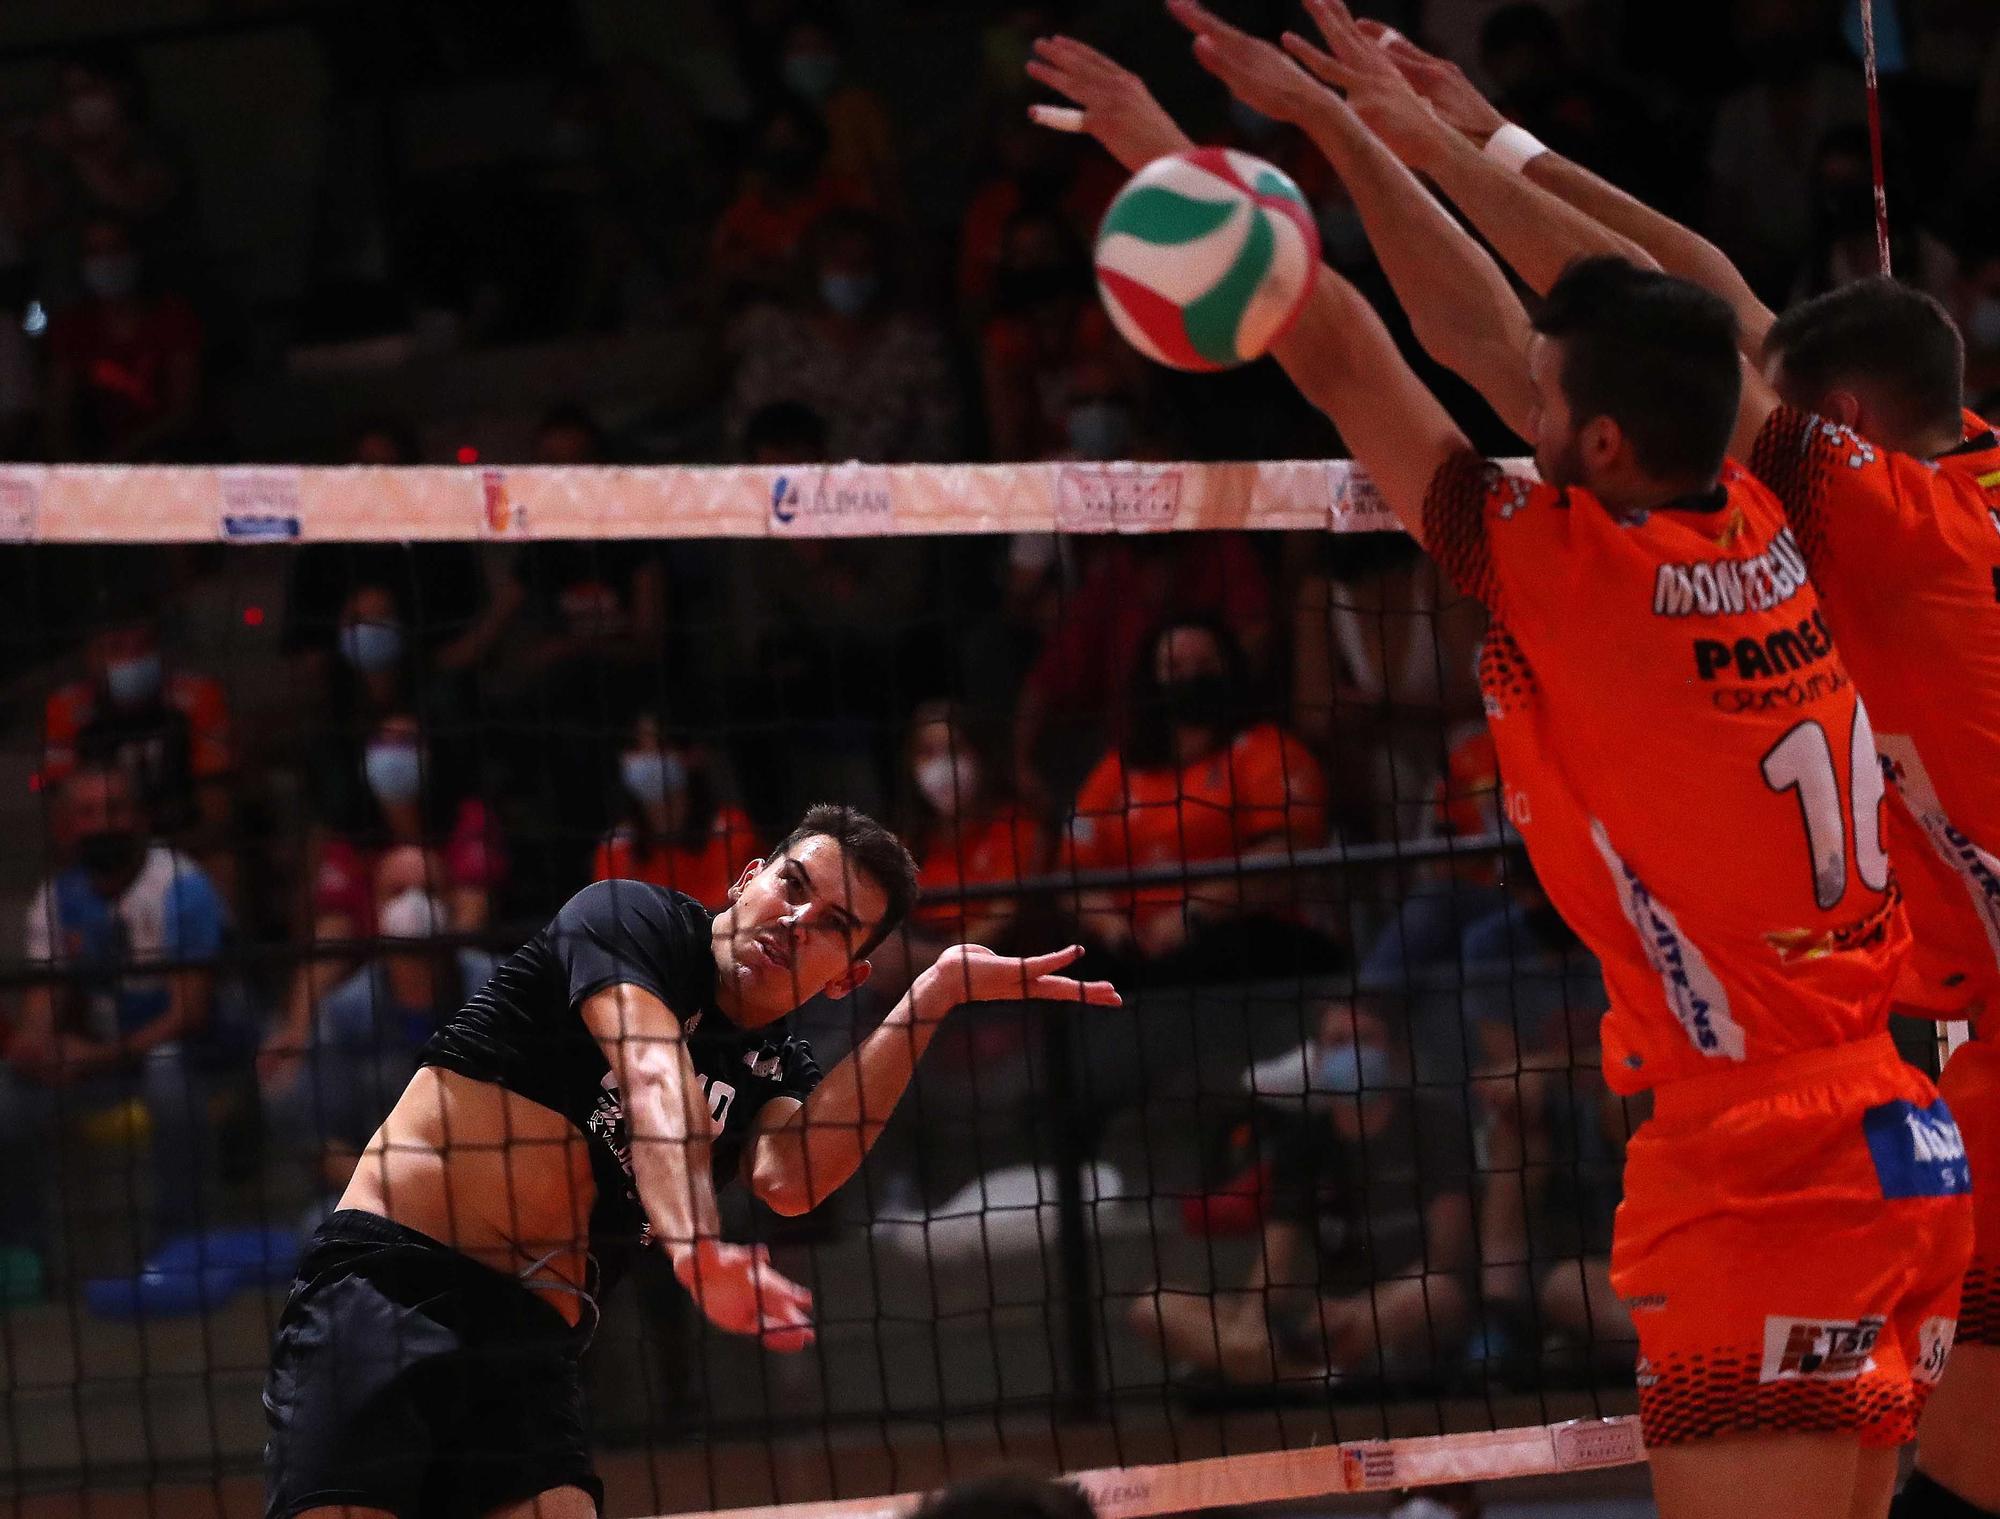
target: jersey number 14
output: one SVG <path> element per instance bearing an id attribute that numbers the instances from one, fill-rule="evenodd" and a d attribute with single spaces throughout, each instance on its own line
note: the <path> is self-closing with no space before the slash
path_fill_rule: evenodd
<path id="1" fill-rule="evenodd" d="M 1881 809 L 1887 785 L 1863 702 L 1855 698 L 1850 739 L 1851 826 L 1842 801 L 1832 744 L 1821 722 L 1809 718 L 1790 729 L 1763 757 L 1762 772 L 1772 790 L 1796 792 L 1811 856 L 1816 904 L 1823 910 L 1835 908 L 1846 891 L 1848 837 L 1852 834 L 1856 873 L 1864 885 L 1875 892 L 1887 889 L 1890 865 L 1881 838 Z"/>

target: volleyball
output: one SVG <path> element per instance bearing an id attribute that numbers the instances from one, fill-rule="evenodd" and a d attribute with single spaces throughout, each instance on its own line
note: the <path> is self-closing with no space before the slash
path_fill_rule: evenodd
<path id="1" fill-rule="evenodd" d="M 1094 257 L 1099 293 L 1116 327 L 1133 346 L 1160 363 L 1187 371 L 1216 371 L 1241 365 L 1262 356 L 1285 333 L 1304 306 L 1320 256 L 1319 236 L 1310 208 L 1296 185 L 1271 163 L 1235 150 L 1210 146 L 1160 157 L 1134 175 L 1108 208 L 1097 235 Z"/>

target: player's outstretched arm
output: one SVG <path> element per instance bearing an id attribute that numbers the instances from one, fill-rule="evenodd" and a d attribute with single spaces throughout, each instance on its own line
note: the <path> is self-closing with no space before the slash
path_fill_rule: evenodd
<path id="1" fill-rule="evenodd" d="M 1194 0 L 1170 0 L 1169 10 L 1195 35 L 1196 58 L 1253 108 L 1302 127 L 1334 164 L 1353 199 L 1380 264 L 1427 353 L 1474 385 L 1508 424 L 1525 435 L 1531 426 L 1534 398 L 1526 357 L 1531 328 L 1521 303 L 1499 266 L 1338 95 L 1311 78 L 1276 46 L 1223 22 Z M 1422 125 L 1442 140 L 1448 135 L 1385 61 L 1384 68 L 1407 97 Z"/>
<path id="2" fill-rule="evenodd" d="M 1023 958 L 999 956 L 979 946 L 956 946 L 920 975 L 884 1021 L 823 1078 L 803 1104 L 788 1104 L 774 1117 L 761 1123 L 745 1161 L 752 1189 L 777 1212 L 795 1214 L 810 1210 L 850 1179 L 878 1138 L 942 1021 L 956 1007 L 979 1001 L 1044 1000 L 1105 1007 L 1120 1006 L 1119 995 L 1109 982 L 1081 982 L 1060 973 L 1081 958 L 1082 948 L 1074 946 L 1049 954 Z"/>
<path id="3" fill-rule="evenodd" d="M 1419 543 L 1425 542 L 1425 499 L 1441 467 L 1454 456 L 1471 451 L 1470 442 L 1410 367 L 1374 309 L 1348 281 L 1322 265 L 1313 292 L 1296 324 L 1271 351 L 1304 396 L 1328 416 L 1402 525 Z"/>
<path id="4" fill-rule="evenodd" d="M 623 1095 L 633 1176 L 642 1206 L 679 1279 L 708 1318 L 726 1332 L 759 1335 L 768 1349 L 799 1350 L 812 1342 L 810 1293 L 771 1268 L 764 1247 L 747 1247 L 723 1241 L 711 1176 L 711 1125 L 701 1086 L 684 1047 L 679 1020 L 660 998 L 633 984 L 618 984 L 592 995 L 581 1007 L 582 1020 L 603 1051 Z"/>
<path id="5" fill-rule="evenodd" d="M 1462 135 L 1445 127 L 1375 40 L 1361 29 L 1339 0 L 1305 0 L 1327 46 L 1322 50 L 1295 33 L 1284 37 L 1285 50 L 1322 81 L 1343 91 L 1354 114 L 1385 146 L 1416 171 L 1428 175 L 1531 290 L 1544 294 L 1577 258 L 1610 254 L 1647 267 L 1655 262 L 1643 248 L 1485 155 Z"/>
<path id="6" fill-rule="evenodd" d="M 1710 241 L 1561 154 L 1525 139 L 1525 135 L 1501 146 L 1528 156 L 1520 171 L 1524 177 L 1647 252 L 1662 269 L 1710 289 L 1729 303 L 1737 315 L 1743 350 L 1756 363 L 1775 315 L 1756 295 L 1728 256 Z M 1431 54 L 1377 24 L 1362 22 L 1359 27 L 1382 49 L 1445 125 L 1482 151 L 1508 123 L 1456 65 Z"/>

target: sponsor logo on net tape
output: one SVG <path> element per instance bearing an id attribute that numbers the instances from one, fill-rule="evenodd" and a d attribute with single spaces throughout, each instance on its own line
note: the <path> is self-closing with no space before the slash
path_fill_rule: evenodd
<path id="1" fill-rule="evenodd" d="M 1182 509 L 1185 478 L 1181 468 L 1126 464 L 1065 464 L 1058 470 L 1056 511 L 1058 528 L 1065 531 L 1088 532 L 1164 530 L 1174 525 Z"/>
<path id="2" fill-rule="evenodd" d="M 1876 1368 L 1873 1353 L 1886 1321 L 1879 1315 L 1844 1321 L 1772 1315 L 1765 1319 L 1764 1346 L 1759 1378 L 1761 1383 L 1808 1380 L 1830 1382 L 1851 1381 Z"/>
<path id="3" fill-rule="evenodd" d="M 1401 525 L 1376 486 L 1358 467 L 1347 461 L 1331 461 L 1328 466 L 1330 481 L 1332 528 L 1336 532 L 1399 531 Z"/>
<path id="4" fill-rule="evenodd" d="M 219 522 L 220 535 L 230 541 L 290 541 L 302 537 L 301 492 L 302 475 L 298 469 L 251 469 L 227 469 L 220 471 L 221 512 Z"/>
<path id="5" fill-rule="evenodd" d="M 768 496 L 768 530 L 772 535 L 806 537 L 855 536 L 892 532 L 895 524 L 894 493 L 889 472 L 881 467 L 852 464 L 788 470 L 773 477 Z"/>
<path id="6" fill-rule="evenodd" d="M 1556 1464 L 1559 1470 L 1581 1470 L 1638 1463 L 1644 1459 L 1643 1441 L 1638 1421 L 1630 1417 L 1578 1420 L 1556 1425 L 1553 1429 L 1553 1445 Z"/>
<path id="7" fill-rule="evenodd" d="M 27 470 L 0 470 L 0 542 L 33 542 L 38 534 L 41 488 L 40 472 Z"/>
<path id="8" fill-rule="evenodd" d="M 1373 1491 L 1397 1486 L 1398 1465 L 1395 1447 L 1389 1443 L 1350 1443 L 1340 1447 L 1346 1491 Z"/>
<path id="9" fill-rule="evenodd" d="M 525 505 L 516 499 L 506 472 L 500 469 L 485 469 L 481 473 L 482 532 L 487 537 L 528 537 L 528 518 Z"/>

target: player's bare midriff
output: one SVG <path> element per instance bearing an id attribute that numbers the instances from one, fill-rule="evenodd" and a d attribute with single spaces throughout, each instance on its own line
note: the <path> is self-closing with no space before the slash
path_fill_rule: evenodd
<path id="1" fill-rule="evenodd" d="M 338 1206 L 377 1214 L 445 1243 L 489 1267 L 515 1277 L 534 1266 L 537 1279 L 558 1278 L 580 1289 L 586 1284 L 587 1225 L 595 1195 L 586 1139 L 563 1115 L 497 1085 L 434 1067 L 422 1067 L 364 1151 Z M 582 1311 L 575 1292 L 536 1288 L 538 1294 L 574 1325 Z"/>

